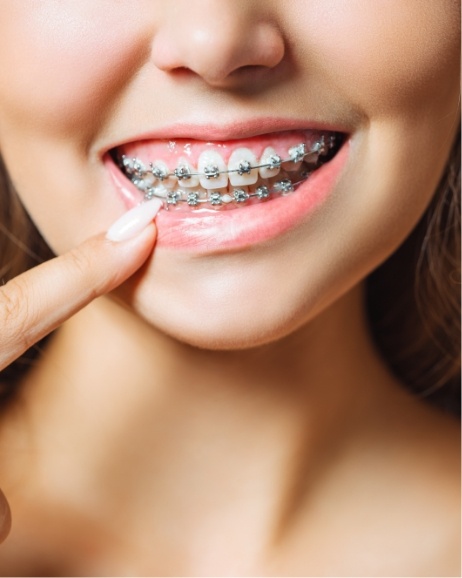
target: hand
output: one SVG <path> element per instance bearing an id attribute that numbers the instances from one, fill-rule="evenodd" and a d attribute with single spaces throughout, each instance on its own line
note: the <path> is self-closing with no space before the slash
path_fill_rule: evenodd
<path id="1" fill-rule="evenodd" d="M 156 227 L 152 222 L 161 205 L 160 201 L 154 200 L 138 206 L 125 214 L 109 230 L 106 236 L 100 235 L 86 241 L 78 247 L 63 255 L 46 262 L 16 277 L 0 288 L 0 371 L 6 367 L 35 343 L 52 331 L 95 298 L 112 290 L 133 274 L 146 260 L 152 250 L 156 235 Z"/>
<path id="2" fill-rule="evenodd" d="M 124 214 L 109 230 L 106 236 L 102 234 L 84 242 L 80 246 L 61 256 L 44 263 L 13 279 L 0 289 L 0 370 L 6 367 L 34 344 L 95 298 L 115 288 L 139 269 L 151 253 L 156 239 L 156 227 L 152 222 L 161 205 L 159 201 L 149 201 Z M 0 543 L 6 538 L 12 525 L 9 505 L 0 489 Z"/>

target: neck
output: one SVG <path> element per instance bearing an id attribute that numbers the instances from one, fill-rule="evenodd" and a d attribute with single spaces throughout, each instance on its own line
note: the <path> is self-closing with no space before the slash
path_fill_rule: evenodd
<path id="1" fill-rule="evenodd" d="M 339 447 L 379 408 L 391 381 L 371 346 L 362 309 L 362 290 L 356 288 L 298 332 L 275 343 L 244 351 L 204 351 L 182 344 L 158 332 L 108 298 L 99 299 L 67 323 L 57 334 L 24 394 L 44 445 L 60 431 L 61 444 L 42 456 L 53 493 L 63 491 L 79 504 L 80 511 L 91 510 L 104 523 L 107 512 L 119 511 L 124 524 L 139 543 L 162 529 L 159 539 L 167 553 L 174 542 L 192 557 L 244 560 L 249 544 L 259 543 L 262 550 L 282 540 L 306 497 L 307 471 L 313 479 L 330 468 Z M 145 512 L 156 512 L 155 521 Z"/>

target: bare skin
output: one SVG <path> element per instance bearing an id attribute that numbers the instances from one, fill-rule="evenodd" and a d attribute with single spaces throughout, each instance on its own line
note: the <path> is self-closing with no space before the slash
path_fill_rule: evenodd
<path id="1" fill-rule="evenodd" d="M 18 403 L 2 424 L 3 449 L 15 450 L 3 464 L 16 527 L 2 551 L 2 572 L 19 575 L 43 569 L 51 575 L 364 575 L 458 575 L 458 427 L 403 392 L 372 349 L 361 316 L 361 292 L 355 289 L 307 328 L 276 344 L 245 352 L 202 352 L 168 339 L 108 299 L 100 299 L 66 324 L 56 335 L 41 364 L 31 373 Z M 344 344 L 339 328 L 348 323 L 351 339 Z M 134 336 L 142 337 L 146 347 L 134 346 Z M 100 359 L 97 369 L 92 363 L 97 350 Z M 123 356 L 137 361 L 120 363 Z"/>
<path id="2" fill-rule="evenodd" d="M 364 278 L 402 243 L 429 204 L 447 158 L 459 118 L 459 4 L 454 0 L 444 0 L 445 11 L 419 0 L 369 2 L 222 0 L 137 0 L 135 11 L 125 3 L 102 0 L 12 2 L 0 5 L 0 69 L 8 81 L 0 84 L 0 149 L 20 197 L 59 258 L 10 282 L 0 292 L 1 368 L 20 355 L 24 348 L 64 322 L 0 419 L 0 483 L 10 503 L 14 525 L 0 552 L 1 575 L 157 575 L 454 576 L 460 574 L 460 440 L 458 424 L 406 393 L 374 348 L 364 315 Z M 100 153 L 114 143 L 173 123 L 229 123 L 283 115 L 299 122 L 339 123 L 351 137 L 350 158 L 329 201 L 294 231 L 248 250 L 191 253 L 157 247 L 154 224 L 124 244 L 93 237 L 126 209 L 107 178 Z M 0 505 L 0 538 L 9 531 L 9 510 Z"/>

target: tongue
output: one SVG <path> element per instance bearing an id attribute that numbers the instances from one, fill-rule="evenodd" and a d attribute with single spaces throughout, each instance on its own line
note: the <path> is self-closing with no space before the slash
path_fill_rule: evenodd
<path id="1" fill-rule="evenodd" d="M 279 156 L 284 159 L 288 158 L 288 150 L 297 144 L 305 143 L 308 150 L 327 131 L 288 131 L 263 135 L 240 140 L 207 142 L 190 139 L 162 140 L 148 140 L 129 143 L 118 147 L 118 154 L 132 158 L 136 158 L 146 163 L 158 161 L 163 161 L 171 169 L 176 167 L 180 159 L 187 160 L 192 166 L 197 166 L 199 157 L 202 152 L 213 150 L 220 154 L 224 162 L 228 164 L 229 158 L 233 151 L 239 148 L 249 148 L 259 160 L 267 147 L 272 147 Z"/>

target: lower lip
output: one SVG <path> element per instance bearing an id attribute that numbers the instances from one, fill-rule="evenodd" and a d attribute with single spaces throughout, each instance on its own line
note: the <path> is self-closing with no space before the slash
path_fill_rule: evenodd
<path id="1" fill-rule="evenodd" d="M 349 147 L 347 141 L 332 160 L 319 168 L 301 185 L 297 187 L 296 191 L 285 196 L 233 210 L 167 211 L 161 210 L 156 219 L 158 231 L 157 247 L 201 253 L 242 250 L 274 239 L 292 230 L 305 221 L 330 195 L 347 160 Z M 140 192 L 121 173 L 111 160 L 106 159 L 105 164 L 118 190 L 129 208 L 140 202 Z"/>

